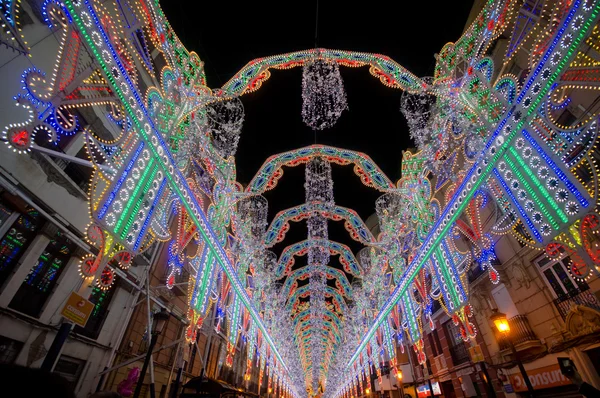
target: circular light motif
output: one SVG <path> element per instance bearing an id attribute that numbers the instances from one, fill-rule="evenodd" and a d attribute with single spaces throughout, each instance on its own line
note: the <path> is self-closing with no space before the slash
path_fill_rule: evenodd
<path id="1" fill-rule="evenodd" d="M 512 171 L 508 170 L 507 170 L 504 175 L 507 180 L 511 180 L 513 178 L 513 174 Z"/>
<path id="2" fill-rule="evenodd" d="M 119 200 L 115 200 L 113 204 L 113 208 L 116 213 L 121 213 L 123 209 L 123 206 L 121 201 Z"/>
<path id="3" fill-rule="evenodd" d="M 135 186 L 135 182 L 134 178 L 130 178 L 126 180 L 126 188 L 130 190 L 133 190 Z M 139 176 L 139 173 L 138 174 Z"/>
<path id="4" fill-rule="evenodd" d="M 526 97 L 523 101 L 523 105 L 526 109 L 527 108 L 531 105 L 532 102 L 532 98 L 530 97 Z"/>
<path id="5" fill-rule="evenodd" d="M 541 85 L 539 83 L 535 83 L 532 88 L 532 92 L 535 94 L 537 94 L 540 90 L 541 89 Z"/>
<path id="6" fill-rule="evenodd" d="M 514 179 L 511 182 L 511 186 L 513 190 L 515 190 L 519 188 L 520 184 L 518 180 Z"/>
<path id="7" fill-rule="evenodd" d="M 530 164 L 532 167 L 537 169 L 541 163 L 541 159 L 537 156 L 533 156 L 530 160 Z"/>
<path id="8" fill-rule="evenodd" d="M 533 222 L 537 223 L 538 224 L 542 222 L 543 221 L 543 217 L 541 213 L 540 212 L 536 212 L 532 214 L 532 218 Z"/>
<path id="9" fill-rule="evenodd" d="M 498 169 L 502 172 L 504 172 L 506 169 L 506 163 L 502 161 L 498 165 Z"/>
<path id="10" fill-rule="evenodd" d="M 566 49 L 566 48 L 570 47 L 573 41 L 573 37 L 571 33 L 567 33 L 563 38 L 561 42 L 561 47 Z"/>
<path id="11" fill-rule="evenodd" d="M 548 68 L 547 68 L 542 71 L 541 76 L 543 80 L 547 80 L 551 75 L 551 70 Z"/>
<path id="12" fill-rule="evenodd" d="M 576 202 L 572 201 L 569 201 L 565 206 L 565 213 L 570 216 L 572 216 L 578 213 L 579 211 L 579 206 Z"/>
<path id="13" fill-rule="evenodd" d="M 555 196 L 557 201 L 562 203 L 568 200 L 569 196 L 569 194 L 567 190 L 565 189 L 559 189 L 556 193 L 556 195 Z"/>
<path id="14" fill-rule="evenodd" d="M 540 231 L 542 234 L 542 235 L 546 236 L 550 235 L 552 231 L 551 227 L 547 224 L 542 224 L 540 227 Z"/>
<path id="15" fill-rule="evenodd" d="M 106 50 L 102 50 L 102 56 L 105 63 L 111 63 L 112 59 L 109 52 Z"/>
<path id="16" fill-rule="evenodd" d="M 109 212 L 105 218 L 105 220 L 106 224 L 110 227 L 114 226 L 116 222 L 116 218 L 114 214 L 115 213 Z"/>
<path id="17" fill-rule="evenodd" d="M 523 148 L 525 144 L 525 140 L 523 138 L 519 138 L 515 141 L 515 145 L 517 149 L 521 149 Z"/>
<path id="18" fill-rule="evenodd" d="M 129 191 L 125 189 L 121 189 L 123 190 L 120 190 L 119 195 L 120 199 L 126 202 L 129 197 Z"/>
<path id="19" fill-rule="evenodd" d="M 522 201 L 527 199 L 527 194 L 525 190 L 521 189 L 518 193 L 517 195 L 518 199 Z"/>
<path id="20" fill-rule="evenodd" d="M 550 59 L 550 63 L 554 66 L 558 64 L 562 58 L 562 54 L 558 52 L 554 52 L 551 56 Z"/>
<path id="21" fill-rule="evenodd" d="M 552 190 L 555 190 L 559 185 L 559 180 L 555 177 L 549 177 L 547 181 L 547 187 Z"/>
<path id="22" fill-rule="evenodd" d="M 90 28 L 92 25 L 92 21 L 90 16 L 88 12 L 84 11 L 80 13 L 80 15 L 82 22 L 86 27 Z"/>
<path id="23" fill-rule="evenodd" d="M 529 158 L 532 154 L 532 148 L 528 146 L 523 149 L 522 154 L 525 159 Z"/>
<path id="24" fill-rule="evenodd" d="M 544 167 L 541 167 L 538 171 L 538 176 L 543 179 L 545 179 L 548 177 L 549 173 L 549 172 L 548 168 Z"/>
<path id="25" fill-rule="evenodd" d="M 583 26 L 584 20 L 583 16 L 579 15 L 573 20 L 572 29 L 576 31 L 578 30 Z"/>
<path id="26" fill-rule="evenodd" d="M 524 207 L 525 207 L 526 210 L 531 212 L 531 211 L 535 210 L 535 206 L 533 201 L 530 200 L 526 202 Z"/>
<path id="27" fill-rule="evenodd" d="M 100 35 L 97 31 L 95 31 L 91 33 L 91 37 L 93 42 L 98 46 L 100 46 L 102 43 L 102 39 Z"/>

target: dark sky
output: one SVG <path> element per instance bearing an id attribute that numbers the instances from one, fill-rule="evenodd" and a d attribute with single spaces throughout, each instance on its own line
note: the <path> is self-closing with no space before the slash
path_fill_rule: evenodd
<path id="1" fill-rule="evenodd" d="M 314 48 L 316 1 L 232 1 L 162 0 L 161 5 L 177 34 L 189 50 L 196 51 L 204 62 L 209 87 L 220 87 L 247 63 L 255 58 Z M 418 76 L 432 76 L 435 63 L 434 55 L 446 43 L 460 37 L 472 5 L 471 1 L 458 0 L 371 2 L 361 1 L 319 1 L 318 47 L 386 54 Z M 333 128 L 318 133 L 317 143 L 360 151 L 369 155 L 394 182 L 400 177 L 401 150 L 412 146 L 405 120 L 399 110 L 401 92 L 384 86 L 369 74 L 367 67 L 353 68 L 340 67 L 350 106 Z M 242 97 L 246 115 L 236 159 L 239 182 L 247 184 L 268 156 L 315 143 L 313 133 L 301 120 L 301 67 L 289 70 L 274 70 L 270 79 L 256 92 Z M 355 209 L 364 221 L 374 212 L 375 201 L 380 193 L 362 185 L 350 166 L 334 166 L 333 171 L 335 201 L 339 205 Z M 277 188 L 265 194 L 269 202 L 269 222 L 276 212 L 304 202 L 304 167 L 286 168 Z M 330 238 L 349 245 L 355 252 L 362 247 L 348 237 L 341 223 L 329 222 Z M 306 228 L 303 224 L 292 226 L 287 238 L 277 249 L 278 254 L 283 246 L 306 237 Z"/>

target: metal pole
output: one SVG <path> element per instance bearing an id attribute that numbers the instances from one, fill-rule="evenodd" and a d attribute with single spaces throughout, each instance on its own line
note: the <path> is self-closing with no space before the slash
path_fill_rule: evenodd
<path id="1" fill-rule="evenodd" d="M 147 311 L 148 333 L 152 332 L 153 323 L 152 314 L 150 304 L 150 282 L 151 278 L 150 273 L 150 266 L 147 270 L 146 287 L 146 295 Z M 151 348 L 145 361 L 149 360 L 150 372 L 150 392 L 151 398 L 155 398 L 154 383 L 154 369 L 152 355 L 152 350 Z M 158 337 L 156 333 L 152 333 L 152 338 L 154 342 L 152 345 L 152 349 L 156 341 Z M 143 382 L 145 374 L 145 370 L 143 370 L 140 377 Z"/>
<path id="2" fill-rule="evenodd" d="M 490 397 L 495 398 L 496 398 L 496 395 L 494 387 L 487 370 L 486 363 L 486 362 L 482 361 L 484 362 L 480 362 L 482 370 L 486 379 L 486 384 L 488 388 L 488 393 Z"/>
<path id="3" fill-rule="evenodd" d="M 516 349 L 515 348 L 511 338 L 507 334 L 506 338 L 508 341 L 512 352 L 514 356 L 522 376 L 525 382 L 529 394 L 531 398 L 535 397 L 535 395 L 533 387 L 525 370 L 519 355 Z"/>
<path id="4" fill-rule="evenodd" d="M 73 326 L 73 324 L 69 322 L 63 322 L 60 327 L 52 343 L 50 348 L 47 353 L 41 366 L 41 369 L 48 372 L 51 372 L 55 364 L 62 349 L 63 345 L 67 339 Z"/>
<path id="5" fill-rule="evenodd" d="M 172 376 L 177 362 L 183 363 L 183 361 L 179 361 L 179 357 L 181 349 L 181 343 L 179 343 L 176 348 L 175 355 L 171 369 L 169 375 L 167 386 L 168 391 L 172 390 L 171 389 Z M 180 328 L 179 339 L 181 339 L 181 335 L 182 335 L 185 328 L 181 327 Z M 182 370 L 181 369 L 182 364 L 178 369 L 178 376 L 176 377 L 179 377 L 179 370 Z"/>
<path id="6" fill-rule="evenodd" d="M 99 373 L 101 375 L 105 374 L 117 369 L 121 368 L 137 361 L 145 357 L 146 354 L 142 354 L 128 360 L 124 362 L 122 362 L 114 366 Z M 164 349 L 171 347 L 177 344 L 184 339 L 180 339 L 169 343 L 159 347 L 159 348 L 153 350 L 153 353 L 157 353 L 163 350 Z"/>
<path id="7" fill-rule="evenodd" d="M 132 398 L 139 398 L 142 386 L 145 376 L 151 357 L 152 351 L 156 342 L 157 336 L 154 332 L 152 335 L 149 348 L 147 353 L 145 359 L 134 393 Z"/>

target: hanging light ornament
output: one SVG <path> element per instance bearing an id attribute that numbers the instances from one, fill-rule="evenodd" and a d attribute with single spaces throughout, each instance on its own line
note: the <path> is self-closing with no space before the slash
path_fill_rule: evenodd
<path id="1" fill-rule="evenodd" d="M 401 98 L 401 106 L 400 110 L 407 120 L 410 135 L 417 147 L 422 150 L 428 145 L 432 144 L 433 139 L 429 125 L 430 120 L 434 112 L 434 108 L 436 101 L 436 97 L 426 92 L 411 93 L 407 91 L 403 91 Z M 433 78 L 429 77 L 421 79 L 428 85 L 432 83 Z"/>
<path id="2" fill-rule="evenodd" d="M 307 221 L 308 233 L 308 239 L 312 244 L 308 252 L 308 264 L 310 272 L 309 280 L 311 325 L 312 333 L 310 345 L 312 368 L 312 392 L 318 391 L 320 380 L 320 366 L 323 360 L 323 346 L 322 339 L 324 315 L 326 309 L 325 296 L 325 291 L 327 284 L 323 267 L 329 263 L 329 249 L 321 243 L 328 238 L 327 219 L 318 211 L 314 209 Z M 322 205 L 329 209 L 334 207 L 333 190 L 333 182 L 331 176 L 331 164 L 322 157 L 314 157 L 307 164 L 305 172 L 305 196 L 306 202 L 309 206 Z"/>
<path id="3" fill-rule="evenodd" d="M 321 130 L 332 127 L 347 107 L 347 101 L 342 79 L 339 70 L 339 66 L 337 62 L 329 62 L 322 59 L 317 59 L 305 63 L 303 67 L 302 92 L 303 105 L 302 110 L 303 122 L 314 130 Z"/>
<path id="4" fill-rule="evenodd" d="M 207 106 L 206 111 L 212 136 L 212 142 L 219 155 L 226 158 L 235 154 L 239 140 L 242 126 L 244 119 L 244 108 L 240 99 L 236 97 L 231 99 L 219 100 Z"/>
<path id="5" fill-rule="evenodd" d="M 399 194 L 392 192 L 387 192 L 380 196 L 376 201 L 375 205 L 381 231 L 389 238 L 396 238 L 400 233 L 403 223 L 404 214 L 406 214 L 408 209 L 402 207 L 402 198 Z"/>
<path id="6" fill-rule="evenodd" d="M 263 248 L 267 224 L 268 202 L 264 196 L 260 195 L 255 195 L 243 199 L 238 202 L 238 214 L 240 222 L 236 227 L 236 234 L 241 238 L 243 246 L 251 253 Z"/>

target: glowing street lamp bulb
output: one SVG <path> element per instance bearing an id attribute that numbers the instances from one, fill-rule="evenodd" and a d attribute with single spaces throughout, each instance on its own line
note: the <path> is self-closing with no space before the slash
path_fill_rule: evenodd
<path id="1" fill-rule="evenodd" d="M 508 333 L 510 330 L 510 326 L 507 319 L 506 314 L 499 312 L 496 310 L 493 314 L 491 318 L 499 332 L 504 333 Z"/>
<path id="2" fill-rule="evenodd" d="M 370 394 L 370 388 L 367 388 L 366 390 L 366 394 Z"/>
<path id="3" fill-rule="evenodd" d="M 398 370 L 396 375 L 397 379 L 402 380 L 403 375 L 401 370 Z"/>

